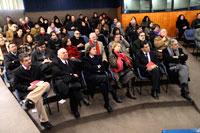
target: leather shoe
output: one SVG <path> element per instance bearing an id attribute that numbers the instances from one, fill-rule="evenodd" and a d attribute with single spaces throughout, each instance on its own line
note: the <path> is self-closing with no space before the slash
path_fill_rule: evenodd
<path id="1" fill-rule="evenodd" d="M 182 94 L 181 96 L 187 100 L 191 102 L 193 101 L 191 97 L 188 95 L 186 95 Z"/>
<path id="2" fill-rule="evenodd" d="M 74 116 L 76 119 L 80 118 L 80 113 L 77 111 L 73 112 L 72 112 Z"/>
<path id="3" fill-rule="evenodd" d="M 41 126 L 45 128 L 46 129 L 50 129 L 54 126 L 48 121 L 46 122 L 41 122 Z"/>
<path id="4" fill-rule="evenodd" d="M 153 98 L 158 100 L 159 98 L 158 94 L 151 93 L 151 95 Z"/>
<path id="5" fill-rule="evenodd" d="M 24 110 L 28 111 L 29 110 L 34 108 L 35 106 L 34 102 L 28 99 L 27 99 L 24 104 L 23 106 Z"/>
<path id="6" fill-rule="evenodd" d="M 109 105 L 104 105 L 104 107 L 107 111 L 109 113 L 113 112 L 113 110 L 111 106 Z"/>

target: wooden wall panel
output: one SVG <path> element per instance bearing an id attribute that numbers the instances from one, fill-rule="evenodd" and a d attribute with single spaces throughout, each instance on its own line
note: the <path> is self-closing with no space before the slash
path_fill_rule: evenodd
<path id="1" fill-rule="evenodd" d="M 196 16 L 196 14 L 200 12 L 200 10 L 196 10 L 192 11 L 183 11 L 169 12 L 165 12 L 149 13 L 142 13 L 126 14 L 122 14 L 122 24 L 124 28 L 124 29 L 128 26 L 129 22 L 133 16 L 135 16 L 138 22 L 138 24 L 140 24 L 144 16 L 149 16 L 151 20 L 155 23 L 159 24 L 161 27 L 162 28 L 166 28 L 168 32 L 169 36 L 176 36 L 176 22 L 177 18 L 180 14 L 184 14 L 190 23 L 190 25 L 192 21 Z"/>

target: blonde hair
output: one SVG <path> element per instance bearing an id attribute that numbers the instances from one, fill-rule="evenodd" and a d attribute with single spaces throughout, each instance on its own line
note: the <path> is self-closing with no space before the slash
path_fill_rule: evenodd
<path id="1" fill-rule="evenodd" d="M 120 45 L 121 48 L 121 44 L 117 42 L 114 42 L 112 45 L 112 50 L 114 50 L 114 48 L 118 45 Z"/>

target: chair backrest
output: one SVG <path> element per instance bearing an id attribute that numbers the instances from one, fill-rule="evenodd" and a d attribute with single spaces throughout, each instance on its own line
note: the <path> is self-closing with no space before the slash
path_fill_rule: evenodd
<path id="1" fill-rule="evenodd" d="M 185 39 L 189 41 L 194 41 L 195 39 L 195 34 L 194 36 L 195 32 L 195 29 L 187 29 L 186 31 L 185 29 L 184 35 Z"/>
<path id="2" fill-rule="evenodd" d="M 148 78 L 141 75 L 140 69 L 138 68 L 136 68 L 136 75 L 137 75 L 139 79 L 144 80 L 148 80 Z"/>

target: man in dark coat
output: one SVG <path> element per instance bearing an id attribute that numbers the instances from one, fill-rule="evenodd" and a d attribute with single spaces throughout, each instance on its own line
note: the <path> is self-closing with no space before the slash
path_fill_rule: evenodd
<path id="1" fill-rule="evenodd" d="M 58 57 L 57 59 L 53 61 L 52 76 L 53 74 L 54 84 L 54 89 L 56 89 L 56 91 L 62 98 L 66 98 L 69 97 L 70 99 L 70 104 L 71 110 L 73 114 L 77 119 L 78 117 L 79 119 L 80 115 L 78 111 L 78 105 L 81 99 L 81 95 L 80 91 L 81 85 L 78 73 L 77 71 L 78 69 L 76 62 L 72 61 L 68 59 L 68 54 L 66 49 L 62 48 L 58 50 Z"/>
<path id="2" fill-rule="evenodd" d="M 4 63 L 6 71 L 6 75 L 9 82 L 12 85 L 14 79 L 13 74 L 13 70 L 20 66 L 20 63 L 18 57 L 17 48 L 16 44 L 12 43 L 11 43 L 8 45 L 9 53 L 4 56 Z"/>
<path id="3" fill-rule="evenodd" d="M 136 55 L 136 64 L 139 69 L 140 69 L 141 75 L 149 78 L 152 82 L 152 86 L 151 95 L 156 99 L 160 98 L 159 97 L 158 94 L 160 91 L 160 72 L 158 66 L 158 60 L 155 52 L 151 51 L 150 52 L 150 47 L 148 43 L 145 41 L 141 43 L 141 48 L 140 52 Z"/>
<path id="4" fill-rule="evenodd" d="M 184 53 L 182 48 L 179 47 L 178 42 L 176 39 L 171 39 L 169 42 L 169 46 L 164 50 L 163 51 L 164 63 L 166 66 L 170 80 L 174 82 L 174 81 L 178 81 L 181 88 L 181 96 L 185 98 L 190 101 L 192 99 L 189 96 L 189 86 L 188 88 L 189 70 L 187 64 L 186 66 L 186 61 L 188 58 L 188 56 Z"/>
<path id="5" fill-rule="evenodd" d="M 42 99 L 43 94 L 47 92 L 50 88 L 50 84 L 47 82 L 42 81 L 42 74 L 39 67 L 34 65 L 32 65 L 31 58 L 27 53 L 23 53 L 19 55 L 19 59 L 21 64 L 14 72 L 14 85 L 18 92 L 20 100 L 26 99 L 25 100 L 25 110 L 26 110 L 36 107 L 41 125 L 42 126 L 46 129 L 50 129 L 52 126 L 50 122 L 48 121 L 48 117 L 45 110 L 43 103 L 43 97 Z"/>

